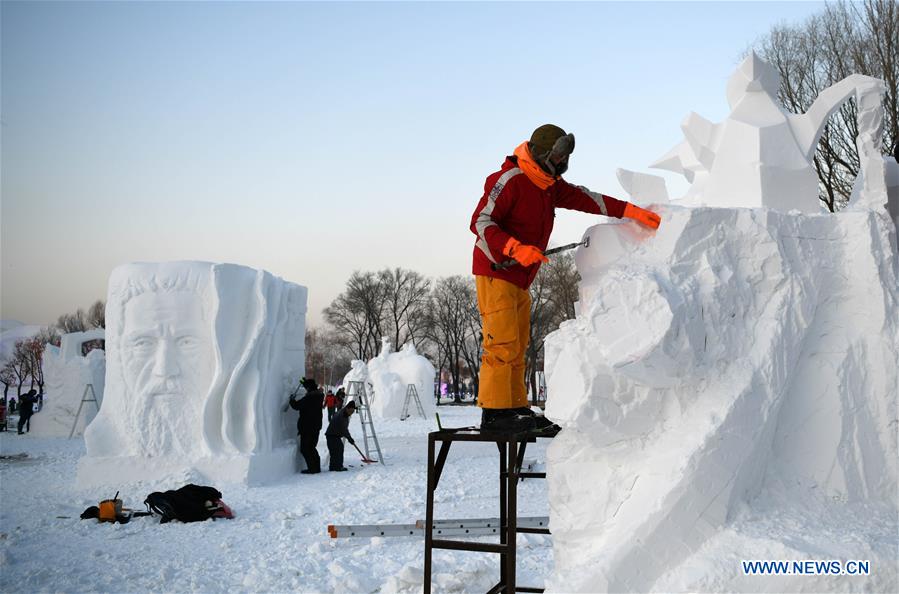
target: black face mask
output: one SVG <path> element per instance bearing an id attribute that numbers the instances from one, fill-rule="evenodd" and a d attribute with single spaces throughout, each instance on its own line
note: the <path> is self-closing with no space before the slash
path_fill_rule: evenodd
<path id="1" fill-rule="evenodd" d="M 568 156 L 565 159 L 558 163 L 554 165 L 551 161 L 548 161 L 548 167 L 553 170 L 552 174 L 555 175 L 560 176 L 567 171 L 568 167 Z"/>
<path id="2" fill-rule="evenodd" d="M 575 147 L 575 136 L 570 133 L 558 138 L 544 160 L 548 172 L 553 175 L 560 176 L 568 169 L 569 156 L 572 154 Z"/>

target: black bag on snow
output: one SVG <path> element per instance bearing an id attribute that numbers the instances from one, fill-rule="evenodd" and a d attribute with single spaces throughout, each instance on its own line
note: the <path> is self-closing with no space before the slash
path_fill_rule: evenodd
<path id="1" fill-rule="evenodd" d="M 161 516 L 160 523 L 166 523 L 174 519 L 184 522 L 206 521 L 220 508 L 215 502 L 221 499 L 223 494 L 213 487 L 188 484 L 176 490 L 170 490 L 163 492 L 154 492 L 148 495 L 144 502 L 148 510 Z"/>

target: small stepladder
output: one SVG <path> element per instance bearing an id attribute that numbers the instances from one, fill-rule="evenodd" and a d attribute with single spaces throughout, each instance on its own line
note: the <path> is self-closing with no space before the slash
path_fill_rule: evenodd
<path id="1" fill-rule="evenodd" d="M 403 410 L 400 419 L 402 421 L 410 417 L 409 410 L 410 402 L 414 402 L 414 403 L 419 414 L 423 419 L 427 419 L 420 401 L 415 384 L 408 384 Z"/>
<path id="2" fill-rule="evenodd" d="M 350 381 L 348 385 L 347 395 L 353 397 L 356 403 L 356 408 L 359 413 L 362 426 L 363 436 L 363 442 L 366 458 L 372 458 L 374 453 L 377 452 L 377 459 L 382 465 L 384 462 L 375 430 L 370 408 L 370 400 L 366 390 L 364 382 L 356 381 Z"/>
<path id="3" fill-rule="evenodd" d="M 97 413 L 101 409 L 97 400 L 93 385 L 89 383 L 85 387 L 79 407 L 77 412 L 68 438 L 72 438 L 77 427 L 81 412 L 85 402 L 93 402 L 97 409 Z M 90 391 L 92 397 L 88 398 L 88 391 Z"/>

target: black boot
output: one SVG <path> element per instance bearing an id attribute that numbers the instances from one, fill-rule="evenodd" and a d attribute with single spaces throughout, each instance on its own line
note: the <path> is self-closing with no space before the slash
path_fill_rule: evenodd
<path id="1" fill-rule="evenodd" d="M 517 433 L 533 431 L 536 427 L 533 416 L 521 414 L 520 409 L 490 409 L 484 408 L 482 411 L 481 431 L 487 432 L 510 433 Z"/>
<path id="2" fill-rule="evenodd" d="M 542 414 L 535 413 L 530 407 L 521 407 L 521 408 L 512 409 L 520 415 L 529 417 L 534 421 L 535 430 L 544 435 L 555 436 L 561 431 L 561 427 L 553 423 Z"/>

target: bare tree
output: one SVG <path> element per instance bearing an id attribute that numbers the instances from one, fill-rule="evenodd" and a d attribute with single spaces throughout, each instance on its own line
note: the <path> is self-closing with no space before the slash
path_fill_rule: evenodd
<path id="1" fill-rule="evenodd" d="M 83 309 L 79 309 L 73 314 L 64 314 L 59 317 L 56 326 L 61 334 L 65 334 L 77 332 L 84 332 L 90 328 L 87 321 L 87 317 Z"/>
<path id="2" fill-rule="evenodd" d="M 357 271 L 349 279 L 345 290 L 324 311 L 326 319 L 338 335 L 351 345 L 352 356 L 357 359 L 367 360 L 375 356 L 379 351 L 383 334 L 384 296 L 383 285 L 379 281 L 378 276 L 371 272 L 361 273 Z"/>
<path id="3" fill-rule="evenodd" d="M 479 388 L 479 372 L 482 360 L 483 348 L 482 324 L 474 281 L 470 279 L 471 292 L 468 297 L 469 301 L 467 310 L 463 322 L 465 326 L 465 339 L 462 346 L 462 355 L 468 371 L 471 375 L 473 393 L 477 395 Z"/>
<path id="4" fill-rule="evenodd" d="M 883 79 L 886 84 L 883 148 L 885 152 L 899 139 L 899 86 L 899 9 L 895 0 L 866 0 L 859 3 L 842 1 L 826 5 L 822 12 L 812 16 L 799 25 L 780 25 L 775 27 L 755 45 L 755 51 L 779 71 L 781 78 L 779 98 L 789 110 L 797 113 L 806 112 L 823 89 L 854 73 L 864 74 Z M 814 157 L 814 164 L 819 178 L 819 197 L 832 212 L 846 205 L 859 169 L 859 159 L 855 140 L 858 134 L 856 118 L 857 107 L 852 99 L 842 106 L 826 125 Z"/>
<path id="5" fill-rule="evenodd" d="M 38 336 L 22 341 L 22 356 L 27 359 L 26 363 L 26 367 L 31 377 L 31 386 L 33 389 L 35 382 L 38 386 L 38 393 L 41 398 L 44 392 L 44 386 L 45 382 L 43 368 L 43 356 L 46 344 Z"/>
<path id="6" fill-rule="evenodd" d="M 433 300 L 432 294 L 428 296 L 427 307 L 423 310 L 419 334 L 421 338 L 420 346 L 421 352 L 430 358 L 435 365 L 437 376 L 435 391 L 435 395 L 441 393 L 441 387 L 443 379 L 443 370 L 448 367 L 448 353 L 444 347 L 432 308 Z"/>
<path id="7" fill-rule="evenodd" d="M 36 336 L 44 345 L 49 344 L 59 347 L 61 343 L 61 335 L 55 326 L 47 326 L 42 328 Z"/>
<path id="8" fill-rule="evenodd" d="M 21 396 L 22 391 L 22 387 L 31 375 L 31 359 L 26 344 L 26 340 L 18 340 L 15 345 L 14 350 L 9 361 L 10 370 L 13 380 L 17 388 L 17 396 Z"/>
<path id="9" fill-rule="evenodd" d="M 3 398 L 4 402 L 8 402 L 8 393 L 10 386 L 16 383 L 17 377 L 15 371 L 13 361 L 5 361 L 0 368 L 0 383 L 2 383 L 4 387 Z"/>
<path id="10" fill-rule="evenodd" d="M 556 327 L 563 321 L 576 318 L 575 305 L 579 298 L 578 285 L 580 281 L 580 276 L 577 270 L 574 257 L 571 253 L 563 253 L 553 257 L 548 265 L 544 266 L 550 288 L 551 288 L 549 300 L 554 310 L 555 322 Z"/>
<path id="11" fill-rule="evenodd" d="M 340 353 L 344 349 L 334 338 L 333 333 L 309 327 L 306 332 L 305 342 L 306 352 L 306 359 L 305 363 L 306 377 L 311 377 L 317 380 L 321 385 L 333 385 L 341 380 L 350 368 L 350 361 Z"/>
<path id="12" fill-rule="evenodd" d="M 90 328 L 105 329 L 105 302 L 102 300 L 97 300 L 88 310 L 86 316 L 86 321 Z"/>
<path id="13" fill-rule="evenodd" d="M 389 332 L 394 348 L 398 349 L 410 340 L 415 344 L 416 334 L 421 332 L 424 323 L 423 313 L 430 290 L 430 282 L 417 272 L 398 268 L 393 269 L 386 269 L 378 273 L 378 278 L 384 299 L 384 329 Z"/>
<path id="14" fill-rule="evenodd" d="M 471 317 L 473 304 L 476 304 L 476 295 L 472 279 L 457 275 L 437 280 L 431 294 L 431 304 L 429 309 L 430 321 L 428 325 L 435 341 L 444 353 L 451 380 L 453 394 L 457 402 L 461 400 L 461 387 L 463 371 L 463 363 L 466 359 L 466 349 L 470 347 L 472 335 Z"/>

